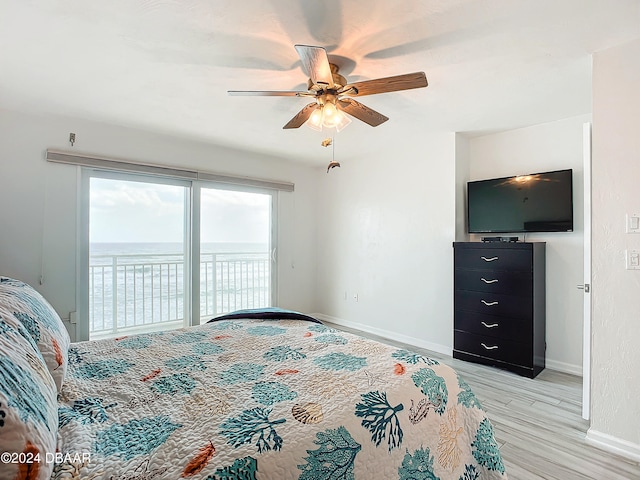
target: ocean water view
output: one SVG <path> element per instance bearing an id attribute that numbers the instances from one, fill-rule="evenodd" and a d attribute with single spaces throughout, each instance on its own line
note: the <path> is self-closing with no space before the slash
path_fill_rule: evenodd
<path id="1" fill-rule="evenodd" d="M 90 333 L 94 335 L 118 334 L 147 327 L 154 328 L 166 324 L 177 326 L 184 324 L 185 314 L 185 276 L 188 272 L 185 263 L 183 243 L 90 243 L 89 300 Z M 268 245 L 257 243 L 205 243 L 201 244 L 200 267 L 200 316 L 205 318 L 242 308 L 255 308 L 270 305 L 271 279 L 271 265 Z"/>
<path id="2" fill-rule="evenodd" d="M 175 254 L 182 255 L 184 248 L 184 243 L 168 242 L 145 243 L 141 242 L 118 243 L 112 242 L 94 242 L 90 244 L 90 256 L 109 255 L 135 255 L 139 254 L 148 255 L 159 254 Z M 269 252 L 269 244 L 245 242 L 210 242 L 201 244 L 201 253 L 236 253 Z"/>

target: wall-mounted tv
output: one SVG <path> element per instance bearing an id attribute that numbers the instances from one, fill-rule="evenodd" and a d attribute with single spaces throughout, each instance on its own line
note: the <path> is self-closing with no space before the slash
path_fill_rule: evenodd
<path id="1" fill-rule="evenodd" d="M 573 206 L 572 169 L 568 169 L 541 173 L 467 182 L 467 216 L 469 233 L 515 233 L 538 232 L 561 232 L 573 230 Z"/>

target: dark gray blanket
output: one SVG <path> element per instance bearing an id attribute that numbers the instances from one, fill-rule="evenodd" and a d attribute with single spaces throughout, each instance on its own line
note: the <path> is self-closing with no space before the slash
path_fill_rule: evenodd
<path id="1" fill-rule="evenodd" d="M 321 324 L 322 322 L 315 318 L 299 312 L 273 307 L 264 307 L 266 308 L 247 309 L 239 310 L 213 318 L 206 323 L 224 320 L 257 319 L 274 320 L 286 319 L 305 320 Z"/>

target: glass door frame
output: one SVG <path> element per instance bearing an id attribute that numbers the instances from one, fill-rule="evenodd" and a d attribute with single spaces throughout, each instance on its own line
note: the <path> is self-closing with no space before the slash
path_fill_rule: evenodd
<path id="1" fill-rule="evenodd" d="M 168 185 L 185 187 L 183 235 L 184 254 L 183 285 L 183 302 L 185 326 L 191 324 L 192 314 L 190 301 L 192 289 L 191 281 L 192 277 L 190 270 L 193 264 L 192 242 L 192 181 L 167 177 L 125 172 L 119 172 L 88 168 L 79 168 L 79 194 L 78 203 L 77 274 L 78 282 L 76 290 L 76 302 L 79 321 L 76 325 L 76 341 L 85 341 L 90 339 L 89 303 L 90 234 L 91 178 L 97 178 L 135 182 L 160 185 Z"/>
<path id="2" fill-rule="evenodd" d="M 187 187 L 185 198 L 184 233 L 185 257 L 185 276 L 183 280 L 185 292 L 184 310 L 188 325 L 200 325 L 200 254 L 201 188 L 210 188 L 268 195 L 271 197 L 269 250 L 270 254 L 270 304 L 277 307 L 278 291 L 278 260 L 277 256 L 278 234 L 278 213 L 279 191 L 275 189 L 240 185 L 213 181 L 189 180 L 156 175 L 123 172 L 78 166 L 77 170 L 78 190 L 76 268 L 76 302 L 79 321 L 76 325 L 75 341 L 89 341 L 90 332 L 89 311 L 90 220 L 90 186 L 91 178 L 102 178 L 158 184 L 182 186 Z"/>
<path id="3" fill-rule="evenodd" d="M 278 269 L 277 254 L 277 217 L 278 191 L 272 189 L 237 185 L 211 181 L 192 181 L 191 214 L 192 242 L 191 255 L 191 299 L 192 325 L 200 324 L 201 319 L 200 308 L 200 258 L 201 252 L 200 248 L 201 198 L 201 189 L 206 188 L 269 195 L 271 199 L 270 212 L 270 237 L 269 241 L 270 263 L 270 306 L 276 306 L 278 296 L 277 287 L 277 273 Z"/>

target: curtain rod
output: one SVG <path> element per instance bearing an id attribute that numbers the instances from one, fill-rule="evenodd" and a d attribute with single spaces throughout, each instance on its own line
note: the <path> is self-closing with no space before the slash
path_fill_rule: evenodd
<path id="1" fill-rule="evenodd" d="M 213 172 L 186 169 L 173 166 L 164 166 L 156 164 L 135 162 L 92 155 L 51 149 L 46 149 L 46 160 L 52 162 L 114 171 L 140 173 L 181 179 L 210 181 L 229 184 L 265 188 L 289 192 L 294 192 L 294 183 L 282 182 L 221 174 Z"/>

